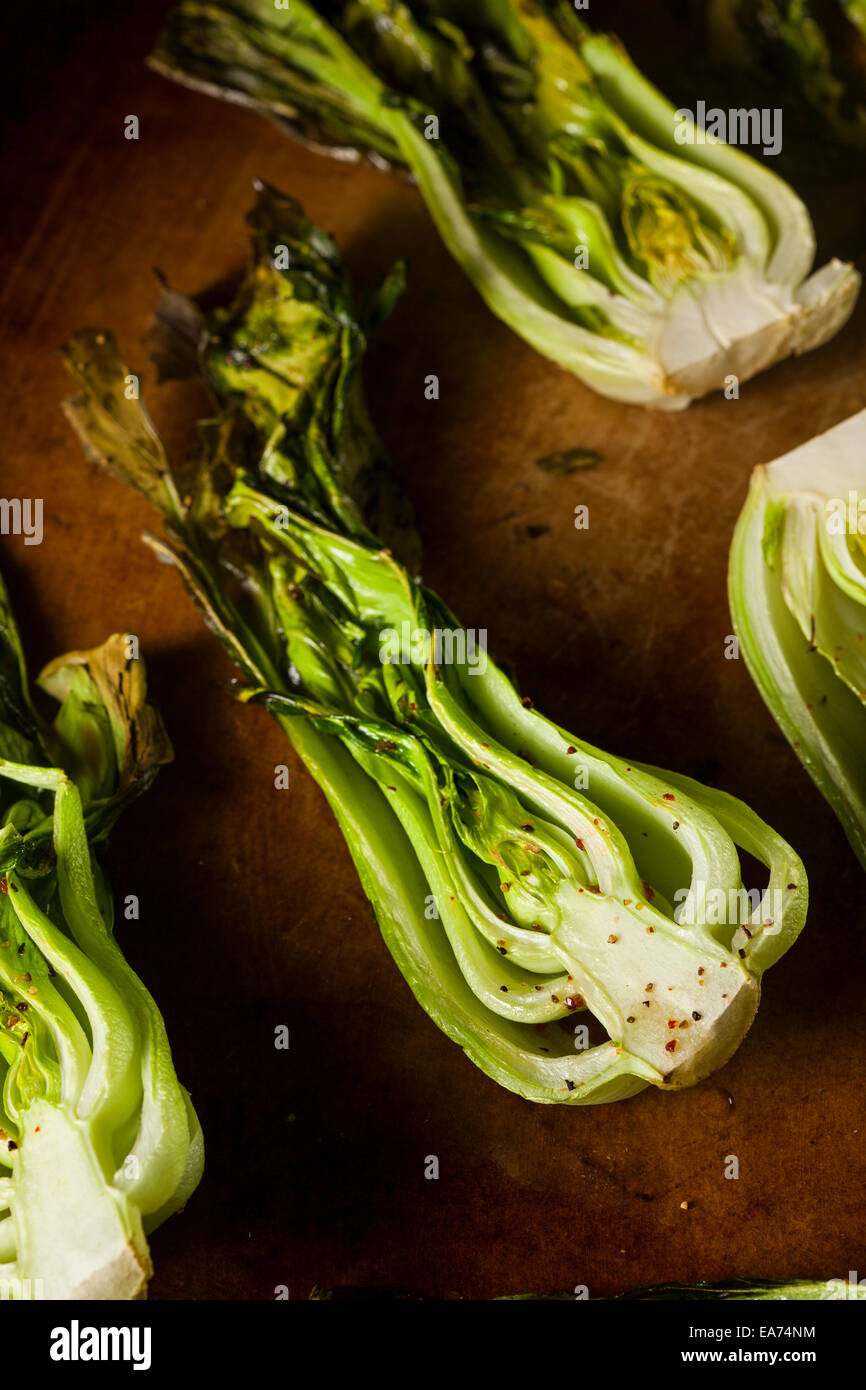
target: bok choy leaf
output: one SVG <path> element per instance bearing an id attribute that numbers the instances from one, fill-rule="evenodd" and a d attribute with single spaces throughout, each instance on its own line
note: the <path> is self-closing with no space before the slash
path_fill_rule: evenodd
<path id="1" fill-rule="evenodd" d="M 173 754 L 159 716 L 147 701 L 144 669 L 130 634 L 115 635 L 95 650 L 69 653 L 46 666 L 37 683 L 61 704 L 53 724 L 42 723 L 31 702 L 20 641 L 4 587 L 0 581 L 0 1060 L 0 1252 L 0 1276 L 6 1296 L 53 1299 L 130 1299 L 144 1296 L 152 1269 L 146 1235 L 185 1203 L 200 1179 L 203 1157 L 202 1134 L 188 1095 L 177 1080 L 164 1024 L 152 997 L 125 960 L 113 932 L 113 901 L 97 853 L 121 810 L 144 790 Z"/>
<path id="2" fill-rule="evenodd" d="M 254 247 L 249 271 L 233 302 L 199 319 L 199 346 L 183 369 L 200 376 L 212 393 L 216 414 L 201 427 L 201 447 L 191 469 L 169 466 L 137 401 L 132 415 L 122 387 L 129 371 L 109 333 L 86 329 L 67 345 L 64 355 L 79 388 L 66 410 L 90 454 L 151 499 L 163 514 L 166 536 L 150 543 L 173 562 L 248 683 L 239 698 L 267 705 L 323 790 L 339 822 L 387 944 L 420 1004 L 490 1077 L 531 1100 L 580 1104 L 621 1099 L 651 1084 L 669 1090 L 693 1084 L 730 1058 L 755 1016 L 763 973 L 792 944 L 804 922 L 808 884 L 796 853 L 746 806 L 723 792 L 607 754 L 543 717 L 490 659 L 484 647 L 398 557 L 406 533 L 384 547 L 367 526 L 358 488 L 374 503 L 388 477 L 363 407 L 358 371 L 366 340 L 336 248 L 291 199 L 263 186 L 249 219 Z M 766 865 L 768 884 L 748 894 L 743 884 L 740 849 Z M 383 290 L 386 308 L 399 277 L 391 275 Z M 179 317 L 187 327 L 197 312 L 188 302 Z M 162 347 L 173 315 L 163 308 Z"/>
<path id="3" fill-rule="evenodd" d="M 272 0 L 236 0 L 232 5 L 185 0 L 171 14 L 150 63 L 167 76 L 264 111 L 300 137 L 345 158 L 362 156 L 412 174 L 445 244 L 495 314 L 536 349 L 606 396 L 669 410 L 828 341 L 848 320 L 861 282 L 856 269 L 835 259 L 811 274 L 816 245 L 808 211 L 787 183 L 739 149 L 704 134 L 691 115 L 675 110 L 633 65 L 618 40 L 588 30 L 567 0 L 358 0 L 314 6 L 300 0 L 276 8 Z"/>
<path id="4" fill-rule="evenodd" d="M 866 864 L 866 548 L 866 410 L 861 412 L 772 463 L 754 470 L 749 494 L 736 529 L 730 556 L 729 595 L 735 628 L 747 666 L 768 707 L 807 770 L 839 818 L 860 861 Z"/>

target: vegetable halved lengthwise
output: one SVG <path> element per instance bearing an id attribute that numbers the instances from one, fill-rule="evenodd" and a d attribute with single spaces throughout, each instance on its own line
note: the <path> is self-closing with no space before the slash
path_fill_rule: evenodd
<path id="1" fill-rule="evenodd" d="M 125 805 L 146 788 L 172 751 L 157 712 L 147 701 L 144 669 L 130 634 L 115 635 L 96 650 L 70 653 L 46 666 L 37 683 L 62 703 L 53 724 L 44 725 L 31 704 L 21 646 L 4 587 L 0 580 L 0 1075 L 0 1168 L 0 1279 L 8 1297 L 95 1300 L 144 1298 L 152 1269 L 146 1235 L 185 1203 L 199 1182 L 203 1161 L 202 1134 L 188 1095 L 177 1081 L 162 1017 L 148 991 L 126 962 L 113 934 L 113 900 L 95 852 Z"/>
<path id="2" fill-rule="evenodd" d="M 814 781 L 839 818 L 860 861 L 866 868 L 866 409 L 767 466 L 756 467 L 730 550 L 729 596 L 736 634 L 749 670 L 770 711 Z"/>
<path id="3" fill-rule="evenodd" d="M 866 1285 L 839 1278 L 819 1281 L 800 1279 L 788 1281 L 756 1280 L 743 1278 L 716 1285 L 706 1283 L 681 1283 L 656 1286 L 635 1290 L 620 1296 L 620 1300 L 663 1301 L 854 1301 L 866 1300 Z"/>
<path id="4" fill-rule="evenodd" d="M 768 95 L 778 100 L 779 88 L 786 99 L 784 119 L 800 120 L 812 137 L 823 135 L 850 162 L 850 151 L 866 152 L 866 0 L 696 0 L 712 62 L 720 67 L 745 71 L 765 87 L 769 77 L 776 86 Z"/>
<path id="5" fill-rule="evenodd" d="M 410 172 L 446 245 L 495 314 L 536 349 L 606 396 L 663 409 L 682 409 L 694 398 L 749 378 L 781 359 L 822 345 L 844 325 L 856 301 L 861 277 L 852 266 L 835 259 L 812 274 L 816 243 L 808 211 L 787 183 L 742 150 L 706 133 L 687 112 L 678 111 L 640 74 L 617 39 L 591 32 L 566 0 L 353 0 L 316 7 L 299 0 L 282 9 L 269 0 L 235 0 L 231 5 L 185 0 L 171 14 L 150 62 L 160 72 L 195 88 L 253 106 L 317 148 Z"/>
<path id="6" fill-rule="evenodd" d="M 658 1285 L 635 1289 L 608 1299 L 577 1299 L 573 1291 L 538 1294 L 505 1295 L 495 1301 L 773 1301 L 866 1301 L 866 1285 L 838 1278 L 824 1281 L 794 1280 L 787 1282 L 742 1278 L 716 1284 L 701 1282 Z M 409 1299 L 414 1296 L 406 1292 L 379 1288 L 343 1286 L 329 1289 L 314 1287 L 309 1297 L 314 1301 Z"/>
<path id="7" fill-rule="evenodd" d="M 165 538 L 150 543 L 173 561 L 247 681 L 240 699 L 266 704 L 324 791 L 337 817 L 390 951 L 425 1011 L 492 1078 L 530 1100 L 579 1104 L 618 1100 L 653 1084 L 666 1091 L 694 1084 L 729 1059 L 755 1016 L 763 972 L 788 949 L 804 923 L 808 884 L 798 855 L 745 805 L 721 791 L 606 754 L 544 718 L 491 660 L 478 634 L 468 632 L 395 555 L 414 543 L 364 407 L 358 372 L 369 322 L 378 322 L 400 289 L 400 270 L 390 275 L 361 325 L 335 247 L 292 200 L 263 185 L 249 219 L 254 247 L 249 271 L 234 300 L 207 317 L 172 291 L 158 308 L 160 359 L 206 383 L 214 399 L 214 417 L 201 425 L 201 448 L 189 469 L 172 467 L 140 404 L 125 397 L 127 369 L 109 332 L 85 329 L 66 346 L 65 357 L 80 390 L 65 408 L 88 453 L 146 495 L 164 515 Z M 745 893 L 739 849 L 765 864 L 769 883 Z M 382 546 L 363 518 L 372 504 L 391 546 Z"/>

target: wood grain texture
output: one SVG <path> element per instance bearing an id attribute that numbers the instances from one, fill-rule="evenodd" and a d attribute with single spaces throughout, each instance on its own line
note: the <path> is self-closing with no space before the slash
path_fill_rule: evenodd
<path id="1" fill-rule="evenodd" d="M 2 269 L 2 494 L 44 498 L 45 540 L 38 548 L 4 536 L 0 553 L 33 665 L 126 627 L 138 633 L 177 757 L 116 831 L 110 860 L 115 893 L 140 895 L 142 921 L 121 927 L 121 942 L 164 1010 L 180 1073 L 198 1105 L 209 1147 L 205 1181 L 186 1211 L 155 1235 L 153 1298 L 272 1299 L 277 1284 L 304 1298 L 313 1284 L 397 1285 L 425 1295 L 478 1297 L 588 1285 L 594 1297 L 668 1279 L 866 1274 L 866 910 L 863 878 L 839 828 L 772 724 L 741 662 L 724 660 L 726 550 L 751 469 L 866 405 L 866 303 L 834 344 L 748 384 L 737 403 L 715 398 L 669 418 L 604 401 L 531 351 L 489 314 L 445 253 L 414 190 L 371 170 L 335 164 L 296 147 L 256 116 L 174 88 L 142 67 L 164 7 L 139 3 L 64 20 L 62 5 L 39 5 L 39 29 L 23 33 L 6 174 L 9 190 Z M 426 553 L 425 576 L 470 626 L 488 628 L 490 649 L 516 666 L 523 690 L 552 717 L 607 749 L 696 775 L 744 797 L 805 855 L 814 901 L 802 941 L 769 976 L 757 1022 L 734 1060 L 711 1082 L 677 1097 L 648 1092 L 624 1104 L 579 1110 L 533 1107 L 489 1082 L 424 1016 L 386 953 L 331 814 L 263 711 L 237 708 L 219 686 L 232 672 L 169 569 L 158 566 L 137 537 L 153 520 L 144 503 L 84 462 L 57 406 L 67 387 L 55 347 L 86 322 L 114 327 L 170 449 L 186 449 L 203 399 L 188 385 L 155 389 L 143 342 L 159 267 L 177 287 L 195 293 L 237 275 L 245 255 L 244 213 L 257 175 L 294 194 L 335 236 L 361 285 L 407 254 L 410 287 L 366 363 L 370 407 L 417 507 Z M 865 182 L 857 177 L 808 189 L 825 250 L 866 260 Z M 653 8 L 609 4 L 610 15 L 642 58 L 656 51 L 675 98 L 677 36 L 651 23 Z M 537 457 L 577 445 L 601 451 L 602 466 L 561 479 L 538 470 Z M 274 765 L 290 760 L 291 791 L 273 790 Z M 441 400 L 424 401 L 423 378 L 440 375 Z M 291 1028 L 289 1053 L 274 1051 L 273 1028 Z M 141 140 L 123 139 L 125 115 L 139 115 Z M 573 529 L 576 504 L 590 505 L 590 530 Z M 424 1156 L 439 1156 L 440 1180 L 424 1181 Z M 740 1159 L 739 1181 L 723 1179 L 729 1154 Z"/>

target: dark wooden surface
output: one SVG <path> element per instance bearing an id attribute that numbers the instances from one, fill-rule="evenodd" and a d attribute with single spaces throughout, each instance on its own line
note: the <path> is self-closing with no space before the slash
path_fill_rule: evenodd
<path id="1" fill-rule="evenodd" d="M 172 87 L 141 65 L 164 6 L 77 7 L 74 21 L 52 2 L 15 34 L 2 279 L 2 494 L 45 498 L 45 540 L 39 548 L 3 537 L 1 556 L 33 664 L 126 627 L 138 633 L 177 758 L 117 830 L 110 859 L 116 893 L 140 895 L 142 921 L 122 926 L 121 941 L 165 1013 L 179 1069 L 198 1106 L 208 1141 L 207 1175 L 193 1201 L 155 1236 L 153 1298 L 272 1299 L 277 1284 L 304 1298 L 314 1283 L 401 1286 L 429 1296 L 486 1296 L 587 1285 L 595 1296 L 667 1279 L 866 1274 L 866 950 L 863 879 L 840 830 L 773 726 L 740 662 L 724 660 L 726 550 L 751 469 L 866 405 L 866 304 L 832 346 L 748 384 L 737 403 L 714 398 L 674 418 L 604 402 L 523 345 L 492 318 L 440 246 L 417 195 L 393 179 L 305 153 L 255 116 Z M 137 537 L 152 520 L 144 503 L 84 463 L 57 407 L 67 385 L 54 348 L 83 323 L 113 326 L 132 365 L 142 368 L 151 410 L 171 449 L 186 448 L 202 401 L 190 387 L 154 388 L 143 341 L 159 266 L 177 286 L 194 293 L 237 273 L 245 255 L 244 215 L 256 175 L 294 193 L 337 239 L 361 285 L 408 254 L 410 289 L 370 355 L 365 376 L 373 412 L 415 502 L 426 546 L 426 576 L 469 625 L 488 628 L 491 650 L 516 664 L 524 691 L 556 719 L 606 748 L 703 777 L 744 797 L 804 853 L 814 902 L 802 941 L 767 978 L 759 1018 L 733 1062 L 711 1082 L 675 1098 L 651 1090 L 621 1105 L 573 1110 L 535 1107 L 494 1086 L 425 1018 L 384 949 L 335 824 L 312 781 L 292 762 L 291 791 L 274 791 L 273 767 L 289 755 L 265 713 L 236 707 L 215 685 L 231 672 L 168 568 L 158 567 Z M 866 184 L 854 177 L 809 188 L 824 250 L 866 260 Z M 653 21 L 656 8 L 597 3 L 641 57 L 653 57 L 675 99 L 683 36 Z M 533 460 L 576 444 L 602 451 L 604 466 L 567 478 L 548 478 Z M 438 373 L 442 399 L 424 402 L 423 377 Z M 574 531 L 575 504 L 590 505 L 590 531 Z M 273 1028 L 289 1025 L 291 1050 L 275 1052 Z M 141 140 L 123 139 L 125 115 L 139 115 Z M 440 1180 L 424 1180 L 425 1156 L 438 1155 Z M 723 1178 L 728 1154 L 740 1159 L 739 1181 Z"/>

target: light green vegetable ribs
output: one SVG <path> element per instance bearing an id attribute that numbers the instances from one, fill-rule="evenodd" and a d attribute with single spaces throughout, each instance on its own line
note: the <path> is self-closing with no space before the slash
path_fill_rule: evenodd
<path id="1" fill-rule="evenodd" d="M 729 596 L 735 627 L 748 668 L 768 707 L 818 787 L 833 808 L 862 864 L 866 867 L 866 531 L 866 410 L 861 412 L 767 466 L 757 467 L 732 543 L 729 572 Z"/>
<path id="2" fill-rule="evenodd" d="M 861 276 L 852 266 L 835 259 L 812 274 L 816 240 L 807 209 L 784 180 L 742 150 L 708 136 L 646 81 L 616 39 L 590 31 L 567 0 L 354 0 L 315 7 L 300 0 L 276 8 L 272 0 L 237 0 L 232 5 L 185 0 L 171 14 L 150 63 L 165 76 L 261 110 L 314 147 L 403 170 L 415 180 L 444 243 L 495 314 L 532 346 L 605 396 L 664 409 L 682 409 L 694 398 L 749 378 L 787 356 L 821 346 L 843 326 L 856 302 Z"/>
<path id="3" fill-rule="evenodd" d="M 116 635 L 94 651 L 70 653 L 47 666 L 38 681 L 61 704 L 53 724 L 45 725 L 31 706 L 20 643 L 4 588 L 0 584 L 0 1071 L 3 1080 L 0 1124 L 0 1281 L 6 1296 L 57 1300 L 143 1298 L 152 1269 L 146 1235 L 185 1203 L 200 1179 L 203 1159 L 202 1134 L 188 1096 L 177 1081 L 163 1021 L 149 993 L 126 962 L 113 934 L 113 902 L 96 853 L 123 807 L 143 791 L 172 752 L 159 717 L 146 700 L 145 672 L 128 635 Z"/>
<path id="4" fill-rule="evenodd" d="M 421 1005 L 487 1074 L 529 1100 L 578 1104 L 618 1100 L 652 1084 L 668 1091 L 693 1084 L 724 1063 L 739 1045 L 757 1011 L 762 973 L 792 944 L 804 921 L 808 886 L 799 857 L 746 806 L 723 792 L 607 754 L 552 723 L 520 696 L 483 647 L 396 555 L 411 553 L 412 540 L 364 409 L 358 373 L 368 325 L 379 320 L 399 290 L 400 273 L 391 274 L 361 325 L 335 247 L 292 200 L 263 187 L 251 216 L 253 261 L 233 303 L 206 318 L 173 291 L 160 306 L 161 356 L 175 371 L 202 377 L 214 397 L 214 416 L 201 426 L 201 447 L 191 468 L 172 469 L 140 406 L 124 398 L 125 366 L 109 333 L 79 333 L 64 351 L 81 391 L 66 408 L 88 451 L 150 498 L 164 514 L 166 539 L 151 543 L 172 560 L 248 681 L 240 699 L 265 702 L 323 789 L 339 821 L 387 945 Z M 745 894 L 738 850 L 746 850 L 769 870 L 767 887 Z M 384 547 L 362 518 L 372 502 Z"/>

